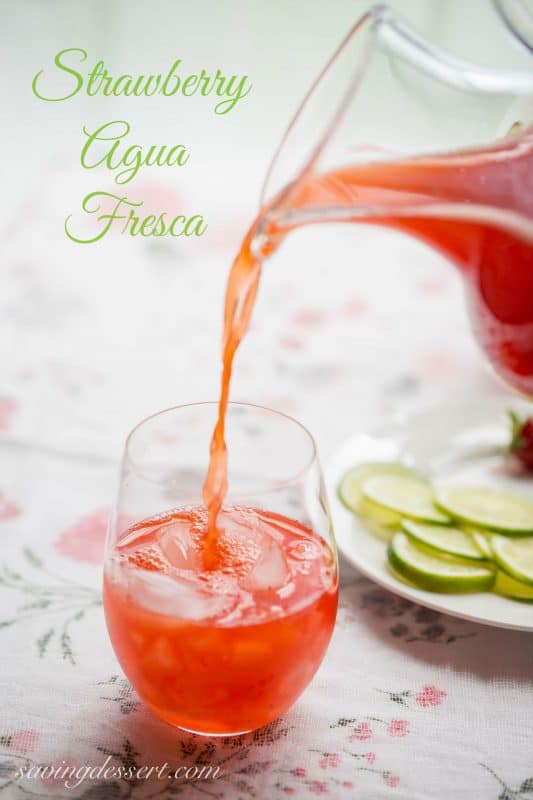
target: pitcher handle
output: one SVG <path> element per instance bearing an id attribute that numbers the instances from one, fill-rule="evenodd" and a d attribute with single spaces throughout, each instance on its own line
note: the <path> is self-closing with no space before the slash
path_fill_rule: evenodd
<path id="1" fill-rule="evenodd" d="M 370 10 L 376 21 L 377 43 L 386 51 L 391 53 L 427 74 L 455 88 L 465 91 L 478 91 L 494 93 L 533 94 L 533 72 L 504 70 L 482 67 L 454 56 L 426 40 L 405 23 L 386 6 L 378 4 Z"/>

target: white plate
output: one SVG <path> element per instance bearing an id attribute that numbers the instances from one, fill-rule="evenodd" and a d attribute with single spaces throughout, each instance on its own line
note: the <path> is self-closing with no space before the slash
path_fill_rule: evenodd
<path id="1" fill-rule="evenodd" d="M 380 585 L 401 596 L 427 607 L 461 618 L 490 625 L 533 632 L 533 604 L 518 602 L 489 593 L 454 595 L 432 593 L 403 584 L 390 573 L 386 564 L 386 544 L 367 531 L 355 515 L 351 514 L 337 498 L 337 485 L 347 468 L 362 462 L 395 460 L 421 470 L 438 485 L 451 484 L 497 486 L 513 489 L 533 498 L 533 477 L 515 473 L 506 466 L 502 453 L 509 440 L 510 426 L 504 410 L 511 405 L 517 411 L 532 413 L 531 405 L 476 400 L 468 403 L 430 409 L 406 419 L 389 423 L 371 435 L 358 434 L 346 441 L 327 465 L 325 473 L 336 539 L 340 551 L 353 566 Z"/>

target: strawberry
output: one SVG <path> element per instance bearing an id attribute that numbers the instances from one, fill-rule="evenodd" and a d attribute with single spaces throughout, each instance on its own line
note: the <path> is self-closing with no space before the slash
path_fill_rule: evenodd
<path id="1" fill-rule="evenodd" d="M 510 452 L 514 454 L 527 469 L 533 471 L 533 417 L 522 419 L 512 411 L 508 413 L 511 419 L 512 435 L 510 446 Z"/>

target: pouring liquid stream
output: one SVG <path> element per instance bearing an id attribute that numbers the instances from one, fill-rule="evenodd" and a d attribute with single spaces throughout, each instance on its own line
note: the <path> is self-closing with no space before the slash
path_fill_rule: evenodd
<path id="1" fill-rule="evenodd" d="M 205 564 L 213 563 L 218 515 L 227 491 L 227 451 L 225 439 L 225 423 L 234 356 L 247 329 L 258 290 L 262 263 L 279 245 L 290 230 L 312 222 L 363 222 L 394 228 L 410 234 L 444 254 L 460 270 L 465 281 L 467 302 L 475 337 L 501 379 L 528 397 L 533 397 L 533 128 L 489 147 L 395 161 L 355 165 L 321 174 L 305 173 L 267 207 L 262 209 L 245 237 L 230 272 L 225 296 L 221 387 L 217 420 L 210 446 L 210 459 L 202 496 L 208 511 L 208 528 L 205 540 Z M 256 248 L 256 236 L 261 235 L 262 247 Z"/>

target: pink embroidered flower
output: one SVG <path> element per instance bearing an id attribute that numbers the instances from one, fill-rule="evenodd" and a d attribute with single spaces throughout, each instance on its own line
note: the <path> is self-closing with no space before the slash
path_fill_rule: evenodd
<path id="1" fill-rule="evenodd" d="M 428 278 L 418 281 L 416 285 L 419 292 L 424 294 L 441 296 L 439 295 L 446 291 L 449 286 L 448 281 L 442 277 L 435 278 Z"/>
<path id="2" fill-rule="evenodd" d="M 301 350 L 304 346 L 304 342 L 300 339 L 296 337 L 288 335 L 280 337 L 279 342 L 280 346 L 284 349 L 293 350 Z"/>
<path id="3" fill-rule="evenodd" d="M 446 697 L 447 693 L 433 685 L 425 685 L 420 692 L 416 694 L 415 699 L 417 704 L 422 707 L 435 707 L 441 704 Z"/>
<path id="4" fill-rule="evenodd" d="M 372 728 L 368 722 L 361 722 L 356 725 L 353 732 L 349 735 L 349 741 L 357 740 L 362 741 L 370 739 L 372 736 Z"/>
<path id="5" fill-rule="evenodd" d="M 387 731 L 390 736 L 397 736 L 402 737 L 406 736 L 409 732 L 409 724 L 407 720 L 392 719 L 388 726 Z"/>
<path id="6" fill-rule="evenodd" d="M 4 431 L 8 429 L 11 418 L 14 413 L 16 409 L 16 405 L 15 401 L 9 398 L 0 399 L 0 431 Z"/>
<path id="7" fill-rule="evenodd" d="M 396 775 L 387 774 L 385 777 L 385 781 L 386 785 L 392 788 L 394 788 L 398 786 L 400 782 L 400 777 Z"/>
<path id="8" fill-rule="evenodd" d="M 318 327 L 324 324 L 328 318 L 328 314 L 320 309 L 302 308 L 292 316 L 292 323 L 301 327 L 310 328 Z"/>
<path id="9" fill-rule="evenodd" d="M 69 528 L 61 534 L 54 544 L 55 548 L 60 554 L 78 561 L 96 565 L 102 563 L 109 513 L 108 509 L 102 509 L 87 515 L 79 519 Z"/>
<path id="10" fill-rule="evenodd" d="M 183 188 L 180 186 L 180 193 L 176 189 L 175 182 L 168 184 L 154 180 L 141 177 L 137 184 L 143 200 L 143 216 L 149 213 L 159 215 L 162 209 L 176 209 L 182 207 L 184 202 L 183 193 Z"/>
<path id="11" fill-rule="evenodd" d="M 31 729 L 21 729 L 13 732 L 9 735 L 6 746 L 8 750 L 13 751 L 20 754 L 25 755 L 33 751 L 36 747 L 39 741 L 40 735 L 38 731 Z"/>
<path id="12" fill-rule="evenodd" d="M 296 767 L 298 768 L 295 768 L 291 771 L 293 776 L 299 778 L 305 778 L 306 776 L 306 772 L 305 768 L 301 767 Z"/>
<path id="13" fill-rule="evenodd" d="M 367 752 L 366 754 L 365 752 L 365 757 L 368 763 L 372 765 L 375 762 L 376 758 L 376 754 L 373 752 Z"/>
<path id="14" fill-rule="evenodd" d="M 26 382 L 32 379 L 35 375 L 35 371 L 29 368 L 25 368 L 25 369 L 19 371 L 18 376 L 18 377 L 21 381 Z"/>
<path id="15" fill-rule="evenodd" d="M 313 793 L 318 795 L 327 793 L 327 784 L 321 781 L 313 780 L 309 785 L 309 791 Z"/>
<path id="16" fill-rule="evenodd" d="M 419 370 L 424 377 L 429 378 L 437 378 L 453 376 L 459 373 L 464 367 L 464 363 L 460 357 L 453 352 L 441 350 L 436 350 L 423 353 L 419 360 Z"/>
<path id="17" fill-rule="evenodd" d="M 319 765 L 322 769 L 327 769 L 325 768 L 331 767 L 336 768 L 340 763 L 341 759 L 339 753 L 328 753 L 320 760 Z"/>
<path id="18" fill-rule="evenodd" d="M 80 767 L 76 762 L 70 760 L 62 759 L 60 762 L 56 761 L 48 765 L 43 765 L 43 770 L 41 774 L 41 781 L 46 790 L 55 793 L 59 787 L 64 788 L 65 781 L 68 781 L 71 776 L 75 776 Z"/>
<path id="19" fill-rule="evenodd" d="M 342 784 L 341 784 L 343 788 L 347 788 L 349 789 L 353 788 L 353 782 L 344 780 L 346 781 L 342 781 Z"/>
<path id="20" fill-rule="evenodd" d="M 20 508 L 14 503 L 10 501 L 0 491 L 0 520 L 5 520 L 17 517 L 21 514 Z"/>
<path id="21" fill-rule="evenodd" d="M 354 296 L 344 305 L 344 313 L 349 318 L 357 318 L 365 314 L 368 309 L 368 303 L 365 298 L 358 296 Z"/>
<path id="22" fill-rule="evenodd" d="M 284 787 L 284 792 L 289 795 L 294 795 L 295 793 L 295 789 L 292 787 Z"/>

